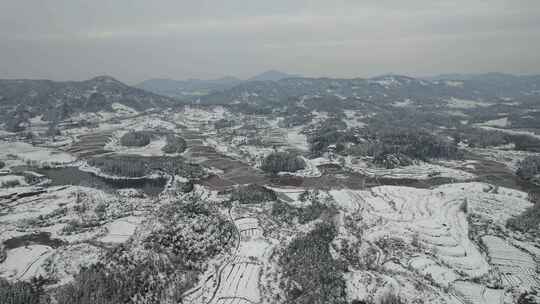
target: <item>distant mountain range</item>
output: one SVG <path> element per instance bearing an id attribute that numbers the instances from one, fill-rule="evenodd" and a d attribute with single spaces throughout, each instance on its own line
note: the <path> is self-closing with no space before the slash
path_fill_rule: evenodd
<path id="1" fill-rule="evenodd" d="M 421 101 L 435 101 L 447 98 L 452 98 L 478 100 L 525 98 L 538 98 L 540 94 L 540 76 L 518 76 L 499 74 L 484 74 L 464 78 L 444 77 L 439 80 L 435 79 L 430 80 L 398 75 L 386 75 L 368 79 L 359 78 L 353 79 L 311 78 L 288 78 L 275 81 L 253 82 L 245 82 L 223 91 L 218 91 L 200 98 L 200 102 L 209 104 L 224 103 L 258 103 L 281 102 L 291 98 L 299 98 L 305 96 L 330 96 L 342 98 L 360 98 L 366 100 L 392 101 L 410 99 Z"/>
<path id="2" fill-rule="evenodd" d="M 247 80 L 242 80 L 236 77 L 228 76 L 221 78 L 208 80 L 194 79 L 183 80 L 163 79 L 152 79 L 144 81 L 135 87 L 166 96 L 181 98 L 203 96 L 218 91 L 229 89 L 244 82 L 255 81 L 276 81 L 287 78 L 300 77 L 297 75 L 293 75 L 274 70 L 270 70 L 250 78 Z"/>
<path id="3" fill-rule="evenodd" d="M 197 102 L 213 104 L 220 103 L 249 102 L 273 102 L 306 95 L 315 96 L 325 96 L 354 97 L 366 99 L 403 99 L 407 98 L 424 99 L 438 99 L 448 97 L 467 99 L 513 98 L 520 96 L 535 96 L 539 94 L 540 86 L 540 76 L 517 76 L 509 74 L 496 73 L 476 74 L 446 74 L 432 77 L 416 78 L 400 75 L 385 75 L 367 79 L 361 78 L 347 79 L 325 78 L 309 78 L 276 71 L 268 71 L 244 81 L 233 77 L 229 77 L 213 80 L 198 80 L 194 79 L 183 81 L 164 79 L 149 80 L 141 83 L 137 87 L 159 94 L 175 97 L 190 102 Z"/>
<path id="4" fill-rule="evenodd" d="M 73 81 L 65 82 L 59 82 L 47 80 L 0 80 L 0 119 L 8 130 L 17 130 L 31 118 L 42 115 L 42 121 L 60 121 L 79 113 L 84 113 L 104 111 L 113 112 L 113 104 L 115 103 L 126 106 L 138 111 L 142 111 L 152 108 L 162 108 L 174 105 L 177 101 L 172 99 L 129 86 L 109 76 L 99 76 L 89 80 L 77 82 Z"/>
<path id="5" fill-rule="evenodd" d="M 204 95 L 208 94 L 214 91 L 224 90 L 235 86 L 243 82 L 242 80 L 234 77 L 230 76 L 211 80 L 192 79 L 184 80 L 162 79 L 153 79 L 147 80 L 135 86 L 142 89 L 162 95 L 181 98 Z"/>
<path id="6" fill-rule="evenodd" d="M 0 125 L 9 130 L 17 130 L 32 118 L 41 115 L 43 121 L 61 121 L 79 113 L 104 111 L 114 112 L 113 104 L 120 104 L 141 111 L 153 108 L 163 109 L 183 103 L 224 104 L 245 103 L 271 105 L 277 103 L 283 103 L 308 97 L 323 97 L 380 102 L 395 102 L 410 99 L 420 103 L 438 103 L 451 98 L 492 102 L 519 99 L 534 103 L 540 99 L 540 75 L 522 76 L 495 73 L 472 75 L 453 74 L 421 79 L 399 75 L 387 75 L 366 79 L 362 78 L 348 79 L 295 77 L 291 75 L 275 71 L 269 71 L 245 81 L 232 77 L 228 77 L 212 80 L 201 80 L 193 79 L 182 81 L 159 79 L 145 81 L 136 88 L 127 85 L 111 77 L 101 76 L 85 81 L 58 82 L 47 80 L 0 80 Z M 166 97 L 162 95 L 174 96 L 176 98 Z"/>
<path id="7" fill-rule="evenodd" d="M 292 78 L 298 78 L 303 77 L 299 75 L 289 74 L 274 70 L 270 70 L 250 78 L 248 81 L 278 81 L 283 79 Z"/>
<path id="8" fill-rule="evenodd" d="M 424 77 L 422 79 L 433 81 L 455 80 L 459 80 L 463 81 L 468 80 L 477 80 L 506 81 L 512 79 L 517 79 L 521 77 L 528 77 L 526 76 L 518 76 L 510 74 L 491 72 L 493 73 L 469 74 L 454 73 L 448 74 L 442 74 L 434 76 Z"/>

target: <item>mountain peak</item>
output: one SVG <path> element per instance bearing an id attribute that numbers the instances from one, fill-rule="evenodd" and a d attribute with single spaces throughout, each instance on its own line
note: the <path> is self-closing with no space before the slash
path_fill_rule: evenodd
<path id="1" fill-rule="evenodd" d="M 104 83 L 108 83 L 123 84 L 123 83 L 111 76 L 106 75 L 102 75 L 90 79 L 87 81 L 93 82 Z"/>
<path id="2" fill-rule="evenodd" d="M 269 70 L 255 76 L 249 79 L 251 81 L 276 81 L 287 78 L 291 78 L 300 77 L 299 75 L 288 74 L 280 71 L 274 70 Z"/>

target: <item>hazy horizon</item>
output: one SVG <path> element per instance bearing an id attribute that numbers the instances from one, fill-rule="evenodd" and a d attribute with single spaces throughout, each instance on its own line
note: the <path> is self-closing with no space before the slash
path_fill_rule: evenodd
<path id="1" fill-rule="evenodd" d="M 94 1 L 90 3 L 78 1 L 37 2 L 25 0 L 16 2 L 0 1 L 0 45 L 2 49 L 0 60 L 0 78 L 19 78 L 65 80 L 84 80 L 99 75 L 110 75 L 131 85 L 152 78 L 190 79 L 210 79 L 229 76 L 245 79 L 267 70 L 275 70 L 312 77 L 365 78 L 390 73 L 421 77 L 440 74 L 497 72 L 525 75 L 540 73 L 540 2 L 531 0 L 475 2 L 461 0 L 448 3 L 420 0 L 398 3 L 390 1 L 365 1 L 361 3 L 345 0 L 330 3 L 326 1 L 275 1 L 267 3 L 244 1 L 230 1 L 219 3 L 208 1 L 167 1 L 156 3 L 136 0 L 128 2 Z"/>
<path id="2" fill-rule="evenodd" d="M 243 78 L 233 75 L 225 75 L 208 78 L 195 78 L 191 77 L 183 78 L 161 77 L 151 77 L 138 81 L 127 81 L 118 77 L 109 74 L 93 75 L 86 78 L 78 79 L 62 79 L 40 78 L 28 78 L 10 77 L 0 78 L 0 80 L 6 79 L 15 80 L 50 80 L 59 82 L 68 81 L 83 81 L 102 76 L 112 77 L 117 80 L 131 86 L 135 86 L 141 84 L 146 81 L 153 80 L 167 80 L 180 81 L 199 80 L 203 81 L 212 80 L 217 80 L 223 78 L 231 77 L 236 78 L 241 81 L 250 81 L 252 77 L 254 77 L 268 71 L 262 71 L 261 73 Z M 540 72 L 536 73 L 521 74 L 511 73 L 506 73 L 495 71 L 490 72 L 474 73 L 475 72 L 467 73 L 454 72 L 452 73 L 438 73 L 427 75 L 412 75 L 404 73 L 403 74 L 393 73 L 384 73 L 373 75 L 350 77 L 317 76 L 309 75 L 299 75 L 296 73 L 289 73 L 286 71 L 277 71 L 287 74 L 290 74 L 296 77 L 309 78 L 319 78 L 342 79 L 364 78 L 366 79 L 392 75 L 404 76 L 421 79 L 427 79 L 439 76 L 454 75 L 473 75 L 496 74 L 502 74 L 516 76 L 535 76 L 540 75 Z M 276 71 L 278 70 L 268 70 L 271 71 Z"/>

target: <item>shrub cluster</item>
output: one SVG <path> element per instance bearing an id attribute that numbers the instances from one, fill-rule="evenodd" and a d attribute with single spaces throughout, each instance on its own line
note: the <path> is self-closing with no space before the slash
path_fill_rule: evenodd
<path id="1" fill-rule="evenodd" d="M 517 175 L 522 178 L 534 182 L 539 182 L 540 180 L 539 176 L 540 172 L 540 156 L 528 156 L 523 160 L 519 162 L 517 171 L 516 172 Z"/>
<path id="2" fill-rule="evenodd" d="M 163 229 L 153 232 L 145 241 L 149 249 L 165 252 L 179 262 L 185 269 L 200 270 L 204 268 L 203 262 L 207 259 L 213 257 L 227 249 L 233 243 L 234 237 L 234 226 L 216 211 L 207 206 L 204 202 L 194 200 L 182 203 L 178 202 L 165 206 L 161 211 L 161 217 L 163 224 Z"/>
<path id="3" fill-rule="evenodd" d="M 299 224 L 305 224 L 320 218 L 326 213 L 331 213 L 335 210 L 333 207 L 323 204 L 318 200 L 312 200 L 311 204 L 304 207 L 295 207 L 281 201 L 278 201 L 273 204 L 271 213 L 273 217 L 279 220 L 279 221 L 291 224 L 296 218 Z"/>
<path id="4" fill-rule="evenodd" d="M 251 185 L 243 186 L 233 190 L 231 196 L 231 200 L 238 201 L 242 204 L 257 204 L 265 202 L 273 201 L 277 200 L 277 196 L 274 191 L 263 186 L 258 185 L 254 184 L 249 184 Z"/>
<path id="5" fill-rule="evenodd" d="M 538 193 L 530 193 L 529 198 L 533 205 L 525 210 L 522 214 L 511 218 L 507 220 L 506 226 L 511 229 L 523 232 L 531 233 L 536 235 L 540 235 L 540 201 Z"/>
<path id="6" fill-rule="evenodd" d="M 142 147 L 147 145 L 151 142 L 153 135 L 151 132 L 145 131 L 130 131 L 122 136 L 120 140 L 120 142 L 123 146 L 130 147 Z"/>
<path id="7" fill-rule="evenodd" d="M 454 136 L 456 141 L 466 141 L 470 147 L 479 147 L 483 148 L 488 147 L 504 145 L 513 143 L 516 150 L 536 152 L 540 152 L 540 139 L 534 137 L 526 134 L 508 134 L 501 131 L 493 130 L 489 130 L 478 128 L 461 128 Z"/>
<path id="8" fill-rule="evenodd" d="M 105 173 L 117 176 L 132 177 L 142 177 L 156 171 L 160 171 L 172 174 L 176 174 L 183 177 L 190 178 L 201 178 L 204 174 L 204 169 L 199 165 L 186 162 L 184 158 L 180 157 L 152 157 L 130 156 L 126 156 L 107 156 L 91 158 L 88 162 L 89 164 L 100 169 Z"/>
<path id="9" fill-rule="evenodd" d="M 214 123 L 214 128 L 217 129 L 221 129 L 233 127 L 235 124 L 236 123 L 232 120 L 220 119 Z"/>
<path id="10" fill-rule="evenodd" d="M 49 303 L 49 299 L 45 294 L 43 288 L 44 281 L 39 278 L 35 278 L 28 282 L 20 281 L 14 282 L 10 282 L 0 277 L 0 303 L 13 304 L 42 304 Z"/>
<path id="11" fill-rule="evenodd" d="M 146 164 L 142 158 L 128 157 L 100 157 L 96 158 L 93 158 L 88 161 L 89 165 L 99 168 L 102 172 L 113 175 L 117 176 L 134 177 L 141 177 L 149 173 Z"/>
<path id="12" fill-rule="evenodd" d="M 187 143 L 186 142 L 183 138 L 176 135 L 170 134 L 171 135 L 167 135 L 166 139 L 167 143 L 162 149 L 163 152 L 168 154 L 181 153 L 185 151 L 187 147 Z"/>
<path id="13" fill-rule="evenodd" d="M 392 293 L 387 293 L 383 294 L 378 303 L 381 304 L 403 304 L 407 303 L 403 299 L 396 295 Z M 375 302 L 371 300 L 366 301 L 364 300 L 354 300 L 350 303 L 353 304 L 374 304 Z"/>
<path id="14" fill-rule="evenodd" d="M 427 161 L 438 158 L 447 159 L 458 159 L 462 157 L 462 152 L 458 150 L 457 143 L 445 140 L 435 135 L 422 130 L 412 129 L 378 130 L 377 131 L 366 129 L 362 137 L 366 140 L 356 150 L 365 156 L 369 156 L 373 157 L 375 163 L 390 168 L 401 165 L 409 165 L 415 160 Z"/>
<path id="15" fill-rule="evenodd" d="M 504 145 L 509 143 L 508 136 L 504 133 L 500 131 L 492 130 L 488 130 L 480 128 L 475 128 L 472 127 L 468 128 L 461 128 L 454 136 L 456 142 L 462 141 L 466 142 L 469 146 L 473 148 L 478 147 L 482 148 L 496 146 Z"/>
<path id="16" fill-rule="evenodd" d="M 327 151 L 328 147 L 335 144 L 337 153 L 342 153 L 345 149 L 346 143 L 356 143 L 357 139 L 353 131 L 347 128 L 347 125 L 342 120 L 334 118 L 325 120 L 321 123 L 313 130 L 308 133 L 308 141 L 310 145 L 310 151 L 313 156 L 318 156 Z"/>
<path id="17" fill-rule="evenodd" d="M 58 304 L 91 304 L 144 303 L 148 304 L 169 303 L 176 303 L 181 302 L 181 294 L 192 286 L 196 278 L 192 277 L 187 273 L 180 270 L 165 256 L 148 254 L 141 258 L 134 258 L 122 252 L 123 247 L 112 252 L 108 258 L 110 262 L 106 264 L 100 263 L 81 269 L 72 282 L 58 289 L 55 295 Z"/>
<path id="18" fill-rule="evenodd" d="M 263 161 L 261 167 L 262 170 L 269 173 L 276 174 L 280 172 L 295 172 L 304 169 L 306 165 L 304 160 L 295 154 L 287 152 L 275 152 L 268 155 Z"/>
<path id="19" fill-rule="evenodd" d="M 314 230 L 293 240 L 279 258 L 279 263 L 283 270 L 283 275 L 285 279 L 286 303 L 332 304 L 336 303 L 343 304 L 347 303 L 346 301 L 345 282 L 342 275 L 342 270 L 339 263 L 332 257 L 329 246 L 337 234 L 336 228 L 332 224 L 326 223 L 321 223 L 316 226 Z"/>

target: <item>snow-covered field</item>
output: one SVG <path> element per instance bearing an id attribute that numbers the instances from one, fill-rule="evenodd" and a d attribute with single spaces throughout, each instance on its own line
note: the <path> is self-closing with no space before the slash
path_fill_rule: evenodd
<path id="1" fill-rule="evenodd" d="M 13 280 L 28 280 L 38 275 L 59 280 L 58 284 L 64 284 L 70 281 L 79 270 L 80 266 L 88 265 L 98 262 L 103 251 L 93 243 L 125 243 L 134 233 L 142 218 L 138 216 L 130 216 L 120 217 L 119 215 L 132 213 L 141 199 L 125 198 L 119 201 L 112 195 L 91 188 L 69 186 L 65 187 L 52 187 L 47 189 L 32 187 L 25 187 L 2 189 L 0 193 L 0 245 L 7 241 L 45 233 L 49 235 L 45 240 L 42 236 L 35 240 L 23 241 L 21 246 L 5 250 L 6 259 L 0 262 L 0 276 Z M 72 223 L 86 223 L 94 223 L 89 228 L 78 228 Z M 114 220 L 108 218 L 119 218 Z"/>
<path id="2" fill-rule="evenodd" d="M 486 121 L 480 124 L 481 126 L 494 127 L 502 128 L 510 126 L 510 122 L 508 119 L 508 117 L 502 117 L 502 118 Z"/>
<path id="3" fill-rule="evenodd" d="M 492 105 L 489 103 L 480 101 L 460 99 L 452 97 L 451 99 L 447 101 L 448 105 L 448 107 L 452 108 L 463 109 L 470 109 L 480 107 L 486 107 Z"/>
<path id="4" fill-rule="evenodd" d="M 540 135 L 534 132 L 523 130 L 507 129 L 491 126 L 483 125 L 479 127 L 487 130 L 498 131 L 509 134 L 514 135 L 525 135 L 530 136 L 536 138 L 540 138 Z"/>
<path id="5" fill-rule="evenodd" d="M 468 214 L 476 214 L 504 225 L 506 219 L 521 212 L 530 205 L 526 198 L 526 193 L 500 187 L 496 193 L 490 185 L 479 183 L 446 184 L 432 189 L 419 189 L 396 186 L 384 186 L 372 188 L 368 191 L 334 190 L 330 192 L 339 206 L 346 212 L 359 212 L 366 223 L 362 238 L 373 243 L 386 239 L 400 239 L 416 248 L 415 253 L 399 262 L 424 277 L 428 276 L 434 283 L 452 290 L 459 298 L 467 303 L 501 303 L 504 292 L 488 289 L 484 286 L 469 282 L 472 280 L 488 276 L 494 270 L 500 273 L 506 287 L 511 288 L 523 287 L 531 289 L 536 288 L 538 281 L 536 277 L 536 264 L 529 254 L 512 246 L 496 236 L 485 236 L 482 240 L 487 249 L 487 253 L 469 238 Z M 385 257 L 379 257 L 380 262 Z"/>
<path id="6" fill-rule="evenodd" d="M 8 185 L 26 186 L 27 184 L 23 176 L 17 175 L 1 175 L 0 178 L 0 188 L 6 188 L 10 186 Z"/>
<path id="7" fill-rule="evenodd" d="M 0 275 L 9 279 L 16 280 L 27 280 L 36 276 L 43 275 L 44 272 L 41 266 L 45 260 L 52 252 L 52 248 L 44 245 L 29 245 L 27 246 L 21 247 L 10 250 L 7 251 L 7 257 L 4 262 L 0 266 Z"/>
<path id="8" fill-rule="evenodd" d="M 65 284 L 71 281 L 76 274 L 78 274 L 80 267 L 89 266 L 100 261 L 101 256 L 105 254 L 105 250 L 99 247 L 86 243 L 72 244 L 57 249 L 47 258 L 46 263 L 47 265 L 45 270 L 48 276 L 58 280 L 57 285 Z"/>
<path id="9" fill-rule="evenodd" d="M 221 266 L 216 266 L 213 277 L 210 281 L 204 280 L 203 286 L 198 286 L 194 288 L 194 292 L 188 292 L 186 303 L 200 304 L 209 303 L 217 303 L 221 304 L 230 303 L 261 303 L 260 285 L 260 281 L 264 265 L 267 261 L 271 253 L 272 243 L 267 240 L 263 235 L 263 231 L 257 218 L 248 216 L 235 219 L 234 223 L 239 234 L 240 238 L 235 253 L 222 263 Z"/>
<path id="10" fill-rule="evenodd" d="M 121 218 L 114 221 L 106 225 L 107 232 L 105 236 L 98 240 L 105 243 L 124 243 L 134 234 L 135 230 L 140 223 L 142 219 L 137 217 L 130 216 L 130 217 Z"/>
<path id="11" fill-rule="evenodd" d="M 29 164 L 41 166 L 55 166 L 74 162 L 76 158 L 70 154 L 60 151 L 43 147 L 39 147 L 23 142 L 14 142 L 0 141 L 0 160 L 4 161 L 8 167 L 12 166 Z"/>
<path id="12" fill-rule="evenodd" d="M 290 129 L 287 133 L 287 141 L 289 145 L 302 151 L 307 151 L 310 149 L 309 148 L 306 135 L 300 133 L 302 127 L 298 127 Z"/>
<path id="13" fill-rule="evenodd" d="M 500 289 L 492 289 L 476 283 L 461 281 L 457 281 L 452 284 L 453 292 L 457 297 L 461 299 L 462 303 L 487 304 L 496 304 L 511 303 L 509 298 L 505 294 L 504 290 Z"/>
<path id="14" fill-rule="evenodd" d="M 357 161 L 356 163 L 352 163 L 350 157 L 346 163 L 347 166 L 355 171 L 372 177 L 389 178 L 397 179 L 398 178 L 423 180 L 435 177 L 449 178 L 463 181 L 466 180 L 474 179 L 476 175 L 462 170 L 462 168 L 470 165 L 474 165 L 474 162 L 460 163 L 444 162 L 444 166 L 439 164 L 433 163 L 418 162 L 417 164 L 392 169 L 370 166 L 366 163 L 362 161 Z"/>
<path id="15" fill-rule="evenodd" d="M 532 256 L 529 254 L 509 244 L 504 240 L 495 236 L 486 236 L 481 239 L 486 248 L 491 264 L 500 277 L 501 281 L 506 288 L 523 288 L 527 290 L 536 290 L 540 285 L 540 279 L 537 272 L 537 265 Z"/>

